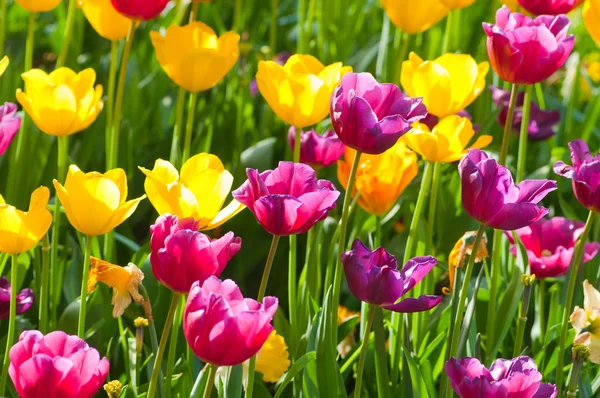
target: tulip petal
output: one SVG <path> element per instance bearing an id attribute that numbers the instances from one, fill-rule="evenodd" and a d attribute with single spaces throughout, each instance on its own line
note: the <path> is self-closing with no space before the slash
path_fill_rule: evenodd
<path id="1" fill-rule="evenodd" d="M 209 224 L 204 227 L 201 227 L 200 230 L 211 230 L 216 228 L 220 226 L 246 208 L 246 206 L 234 199 L 227 206 L 221 210 Z"/>
<path id="2" fill-rule="evenodd" d="M 396 304 L 381 306 L 385 309 L 393 312 L 404 313 L 409 313 L 426 311 L 436 306 L 440 303 L 444 296 L 421 295 L 417 298 L 407 298 L 403 300 Z"/>

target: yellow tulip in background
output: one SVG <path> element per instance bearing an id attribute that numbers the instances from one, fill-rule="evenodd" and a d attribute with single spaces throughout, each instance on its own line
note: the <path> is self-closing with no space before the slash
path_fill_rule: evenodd
<path id="1" fill-rule="evenodd" d="M 208 26 L 200 22 L 192 22 L 185 26 L 172 25 L 167 28 L 165 37 L 158 32 L 150 32 L 151 39 L 159 62 L 167 74 L 175 83 L 191 92 L 199 92 L 212 88 L 224 77 L 237 61 L 239 54 L 239 44 L 240 36 L 236 33 L 231 31 L 224 34 L 220 37 Z"/>
<path id="2" fill-rule="evenodd" d="M 117 12 L 112 4 L 111 0 L 79 0 L 78 5 L 82 10 L 88 21 L 100 36 L 111 41 L 116 41 L 126 37 L 130 29 L 132 22 L 130 19 Z"/>
<path id="3" fill-rule="evenodd" d="M 45 12 L 50 11 L 58 6 L 61 2 L 61 0 L 15 0 L 15 2 L 25 9 L 30 12 Z"/>
<path id="4" fill-rule="evenodd" d="M 234 200 L 227 207 L 221 209 L 232 187 L 233 177 L 230 172 L 226 170 L 218 157 L 212 154 L 202 153 L 192 157 L 185 162 L 181 169 L 181 176 L 170 162 L 160 159 L 156 161 L 153 170 L 138 167 L 146 176 L 144 187 L 150 201 L 159 214 L 169 213 L 182 218 L 192 217 L 199 222 L 199 228 L 204 230 L 216 228 L 244 209 L 244 205 Z"/>
<path id="5" fill-rule="evenodd" d="M 425 61 L 416 54 L 411 52 L 408 60 L 403 62 L 401 73 L 401 84 L 409 96 L 416 97 L 423 97 L 423 101 L 427 108 L 428 112 L 438 117 L 443 117 L 456 114 L 472 103 L 475 98 L 481 94 L 486 84 L 485 78 L 489 68 L 489 62 L 477 63 L 470 55 L 447 53 L 432 61 Z"/>
<path id="6" fill-rule="evenodd" d="M 69 68 L 62 67 L 48 74 L 40 69 L 33 69 L 22 74 L 25 84 L 25 91 L 18 89 L 16 93 L 17 99 L 41 131 L 47 134 L 57 136 L 66 136 L 76 133 L 85 129 L 95 121 L 103 106 L 102 95 L 103 91 L 101 85 L 94 86 L 96 75 L 94 69 L 87 69 L 77 74 Z"/>
<path id="7" fill-rule="evenodd" d="M 385 215 L 392 208 L 403 191 L 416 176 L 418 172 L 417 157 L 415 153 L 409 150 L 403 142 L 399 141 L 390 149 L 379 155 L 362 154 L 356 176 L 355 186 L 353 194 L 359 193 L 358 203 L 366 212 L 379 216 Z M 343 187 L 347 188 L 348 180 L 351 167 L 356 151 L 347 147 L 343 160 L 338 161 L 338 179 Z"/>
<path id="8" fill-rule="evenodd" d="M 451 9 L 458 9 L 465 8 L 471 5 L 476 1 L 474 0 L 440 0 L 445 6 Z"/>
<path id="9" fill-rule="evenodd" d="M 431 132 L 426 124 L 418 123 L 413 124 L 413 129 L 407 134 L 403 138 L 408 146 L 414 151 L 422 156 L 424 160 L 431 162 L 454 162 L 462 159 L 469 149 L 474 148 L 484 148 L 492 142 L 493 137 L 488 135 L 479 136 L 473 144 L 467 148 L 469 143 L 475 134 L 472 123 L 468 118 L 454 115 L 441 119 Z"/>
<path id="10" fill-rule="evenodd" d="M 9 254 L 16 254 L 25 252 L 31 249 L 39 242 L 49 229 L 52 223 L 52 215 L 46 208 L 49 200 L 50 192 L 48 188 L 41 186 L 32 193 L 29 206 L 29 210 L 25 212 L 18 210 L 13 206 L 6 204 L 2 196 L 0 194 L 0 251 Z"/>
<path id="11" fill-rule="evenodd" d="M 273 61 L 260 61 L 258 65 L 258 71 L 256 78 L 258 89 L 276 115 L 289 125 L 299 128 L 304 128 L 320 122 L 329 114 L 329 105 L 331 94 L 340 81 L 343 75 L 351 71 L 351 67 L 344 67 L 340 61 L 325 67 L 321 62 L 311 55 L 294 54 L 290 57 L 286 63 L 282 66 Z"/>
<path id="12" fill-rule="evenodd" d="M 600 292 L 596 289 L 586 280 L 583 282 L 584 294 L 584 307 L 583 309 L 576 305 L 570 317 L 570 321 L 577 332 L 573 342 L 575 344 L 583 344 L 589 347 L 590 353 L 589 360 L 596 364 L 600 364 Z"/>
<path id="13" fill-rule="evenodd" d="M 410 34 L 414 34 L 423 32 L 436 24 L 447 15 L 449 11 L 448 7 L 443 4 L 441 0 L 382 0 L 382 5 L 388 17 L 395 26 L 404 32 Z"/>
<path id="14" fill-rule="evenodd" d="M 592 38 L 599 47 L 600 45 L 600 0 L 587 0 L 583 7 L 583 18 L 584 24 L 587 30 Z"/>
<path id="15" fill-rule="evenodd" d="M 288 369 L 290 364 L 288 348 L 283 337 L 277 334 L 275 330 L 270 334 L 265 343 L 257 354 L 256 359 L 256 371 L 263 374 L 263 381 L 271 383 L 276 383 L 280 378 Z"/>
<path id="16" fill-rule="evenodd" d="M 9 58 L 6 56 L 5 56 L 1 59 L 0 60 L 0 76 L 2 76 L 7 68 L 9 64 Z"/>
<path id="17" fill-rule="evenodd" d="M 126 202 L 128 192 L 127 183 L 127 177 L 123 169 L 114 169 L 103 174 L 96 172 L 84 173 L 75 165 L 70 165 L 64 186 L 54 179 L 53 183 L 58 197 L 64 208 L 70 224 L 80 232 L 88 236 L 94 236 L 108 233 L 127 219 L 135 210 L 139 202 L 144 199 L 145 195 Z"/>

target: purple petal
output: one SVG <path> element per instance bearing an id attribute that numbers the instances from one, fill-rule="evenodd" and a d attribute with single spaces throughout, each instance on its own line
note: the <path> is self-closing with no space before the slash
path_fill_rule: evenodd
<path id="1" fill-rule="evenodd" d="M 382 308 L 395 312 L 402 313 L 409 313 L 426 311 L 436 306 L 440 303 L 444 296 L 422 295 L 417 298 L 408 298 L 404 299 L 397 304 L 387 305 L 382 306 Z"/>

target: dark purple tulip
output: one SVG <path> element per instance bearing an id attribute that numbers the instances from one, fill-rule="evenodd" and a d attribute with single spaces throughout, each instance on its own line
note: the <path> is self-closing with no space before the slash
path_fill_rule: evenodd
<path id="1" fill-rule="evenodd" d="M 16 116 L 17 108 L 15 104 L 6 102 L 3 106 L 0 106 L 0 155 L 4 154 L 15 136 L 21 125 L 21 119 Z"/>
<path id="2" fill-rule="evenodd" d="M 405 313 L 426 311 L 436 306 L 444 296 L 422 295 L 417 298 L 407 298 L 400 301 L 398 300 L 408 292 L 427 275 L 430 270 L 437 264 L 437 260 L 432 256 L 416 257 L 408 261 L 401 270 L 398 270 L 397 260 L 382 247 L 372 252 L 357 238 L 353 243 L 352 250 L 343 253 L 341 257 L 350 291 L 360 300 L 383 308 L 391 311 Z"/>
<path id="3" fill-rule="evenodd" d="M 326 131 L 323 135 L 316 133 L 314 129 L 307 131 L 302 131 L 300 141 L 300 162 L 308 164 L 314 168 L 329 166 L 341 158 L 345 151 L 345 146 L 336 135 L 334 131 L 330 130 Z M 293 152 L 295 147 L 295 140 L 296 128 L 292 126 L 289 130 L 288 135 L 288 142 Z"/>
<path id="4" fill-rule="evenodd" d="M 427 111 L 420 98 L 412 98 L 405 96 L 395 84 L 379 84 L 370 73 L 348 73 L 342 77 L 340 85 L 335 89 L 331 99 L 330 112 L 333 126 L 340 140 L 347 146 L 362 152 L 370 154 L 381 154 L 393 146 L 401 136 L 410 130 L 413 122 L 421 120 L 427 115 Z"/>
<path id="5" fill-rule="evenodd" d="M 11 285 L 6 277 L 0 277 L 0 319 L 6 319 L 9 317 Z M 35 296 L 33 290 L 26 287 L 17 293 L 16 302 L 16 313 L 21 314 L 28 310 L 33 304 L 35 300 Z"/>
<path id="6" fill-rule="evenodd" d="M 586 209 L 591 210 L 597 213 L 600 212 L 600 154 L 593 156 L 589 153 L 589 148 L 586 142 L 580 139 L 569 142 L 569 146 L 571 153 L 572 167 L 561 161 L 556 162 L 554 166 L 554 172 L 559 175 L 571 179 L 573 190 L 577 199 Z"/>
<path id="7" fill-rule="evenodd" d="M 467 213 L 476 220 L 492 228 L 504 230 L 514 230 L 527 226 L 543 217 L 548 213 L 548 209 L 538 206 L 538 202 L 557 187 L 556 182 L 548 180 L 526 180 L 515 186 L 510 171 L 505 167 L 497 164 L 496 160 L 489 158 L 486 153 L 478 149 L 471 149 L 461 161 L 458 167 L 462 183 L 462 202 Z"/>
<path id="8" fill-rule="evenodd" d="M 537 369 L 535 362 L 527 356 L 521 356 L 511 360 L 497 359 L 488 370 L 477 358 L 463 358 L 459 360 L 451 357 L 445 364 L 445 370 L 450 380 L 452 388 L 461 398 L 553 398 L 557 396 L 557 388 L 551 384 L 541 383 L 542 375 Z"/>

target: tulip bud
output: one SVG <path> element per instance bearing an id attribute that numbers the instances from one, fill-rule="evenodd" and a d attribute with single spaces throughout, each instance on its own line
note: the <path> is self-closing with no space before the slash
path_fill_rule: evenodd
<path id="1" fill-rule="evenodd" d="M 136 328 L 136 353 L 138 357 L 141 357 L 142 350 L 143 346 L 144 332 L 144 328 L 149 325 L 148 319 L 141 317 L 139 317 L 134 320 L 134 325 Z"/>

